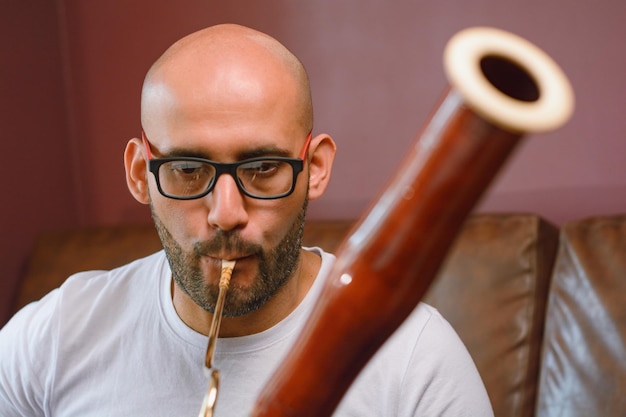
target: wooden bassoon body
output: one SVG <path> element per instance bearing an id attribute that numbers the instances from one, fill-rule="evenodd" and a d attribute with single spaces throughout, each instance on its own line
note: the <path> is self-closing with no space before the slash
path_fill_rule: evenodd
<path id="1" fill-rule="evenodd" d="M 282 365 L 270 379 L 257 401 L 252 417 L 322 417 L 331 415 L 358 374 L 372 356 L 418 304 L 436 275 L 464 221 L 523 135 L 556 129 L 567 121 L 573 110 L 573 93 L 565 75 L 549 57 L 535 46 L 512 34 L 491 28 L 471 28 L 456 34 L 446 46 L 443 65 L 450 84 L 444 96 L 419 134 L 392 179 L 339 248 L 336 262 L 327 278 L 315 309 L 297 342 Z"/>

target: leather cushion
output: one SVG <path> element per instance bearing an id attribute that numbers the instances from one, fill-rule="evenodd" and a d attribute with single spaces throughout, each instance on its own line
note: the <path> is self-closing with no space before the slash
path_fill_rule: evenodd
<path id="1" fill-rule="evenodd" d="M 491 400 L 496 417 L 511 417 L 532 416 L 534 412 L 542 335 L 549 280 L 558 241 L 558 231 L 553 225 L 534 215 L 520 214 L 474 215 L 468 219 L 441 271 L 424 300 L 437 308 L 456 330 L 471 354 L 482 377 Z"/>
<path id="2" fill-rule="evenodd" d="M 542 393 L 537 405 L 537 415 L 541 417 L 626 416 L 626 216 L 591 218 L 563 225 L 550 295 L 546 320 L 540 389 Z"/>

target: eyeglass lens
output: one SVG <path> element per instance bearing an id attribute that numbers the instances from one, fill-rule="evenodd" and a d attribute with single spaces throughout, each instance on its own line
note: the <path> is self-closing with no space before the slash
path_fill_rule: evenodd
<path id="1" fill-rule="evenodd" d="M 286 193 L 291 189 L 293 181 L 293 167 L 289 162 L 269 159 L 244 162 L 236 166 L 236 178 L 239 185 L 248 193 L 256 196 L 269 197 Z M 159 169 L 159 180 L 163 192 L 171 196 L 188 197 L 204 193 L 208 188 L 212 186 L 218 171 L 215 166 L 207 162 L 180 159 L 182 160 L 169 161 L 161 165 Z"/>

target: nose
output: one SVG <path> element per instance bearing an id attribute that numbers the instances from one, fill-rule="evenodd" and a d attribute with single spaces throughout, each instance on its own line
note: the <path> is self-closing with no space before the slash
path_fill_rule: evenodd
<path id="1" fill-rule="evenodd" d="M 221 175 L 217 180 L 213 190 L 206 196 L 209 211 L 207 220 L 210 226 L 225 231 L 235 230 L 246 225 L 248 221 L 248 214 L 245 205 L 245 197 L 239 190 L 234 178 L 230 175 Z"/>

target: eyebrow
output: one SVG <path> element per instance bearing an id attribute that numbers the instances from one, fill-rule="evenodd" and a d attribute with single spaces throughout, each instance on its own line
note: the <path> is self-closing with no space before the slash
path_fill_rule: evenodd
<path id="1" fill-rule="evenodd" d="M 242 152 L 237 155 L 240 160 L 266 156 L 271 157 L 271 156 L 286 157 L 290 157 L 292 156 L 288 150 L 274 146 L 265 146 L 256 148 Z"/>
<path id="2" fill-rule="evenodd" d="M 239 152 L 236 156 L 237 160 L 242 160 L 260 157 L 292 157 L 289 151 L 275 146 L 263 146 Z M 159 156 L 163 158 L 172 157 L 195 157 L 215 161 L 215 159 L 211 157 L 210 153 L 199 151 L 194 149 L 180 148 L 174 148 L 166 153 L 163 153 Z"/>

